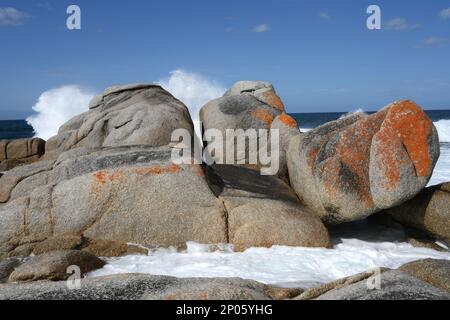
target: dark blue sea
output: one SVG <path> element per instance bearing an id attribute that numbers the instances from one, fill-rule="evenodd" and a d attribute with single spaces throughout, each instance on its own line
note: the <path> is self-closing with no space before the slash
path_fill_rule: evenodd
<path id="1" fill-rule="evenodd" d="M 5 139 L 11 139 L 28 138 L 34 136 L 33 128 L 27 124 L 26 120 L 0 120 L 0 140 Z"/>

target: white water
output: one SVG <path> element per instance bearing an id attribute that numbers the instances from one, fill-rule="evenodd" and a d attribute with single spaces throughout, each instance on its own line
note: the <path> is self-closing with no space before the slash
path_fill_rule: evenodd
<path id="1" fill-rule="evenodd" d="M 433 172 L 433 175 L 429 183 L 429 186 L 435 185 L 446 182 L 450 182 L 450 143 L 446 143 L 442 144 L 441 142 L 441 154 L 437 164 Z"/>
<path id="2" fill-rule="evenodd" d="M 34 129 L 36 136 L 46 140 L 57 134 L 60 126 L 75 116 L 88 110 L 88 106 L 90 101 L 95 94 L 75 85 L 70 85 L 48 90 L 41 94 L 37 102 L 32 108 L 37 114 L 29 117 L 26 120 Z"/>
<path id="3" fill-rule="evenodd" d="M 187 250 L 177 252 L 174 248 L 153 250 L 148 256 L 130 256 L 108 259 L 108 264 L 103 268 L 89 274 L 88 277 L 127 273 L 144 273 L 156 275 L 166 275 L 178 277 L 236 277 L 255 280 L 263 283 L 280 285 L 286 287 L 309 287 L 319 283 L 324 283 L 379 267 L 397 268 L 406 263 L 426 258 L 445 259 L 450 261 L 450 254 L 422 248 L 415 248 L 407 243 L 405 236 L 402 231 L 361 223 L 356 223 L 333 230 L 333 237 L 335 245 L 333 249 L 291 247 L 278 246 L 270 248 L 253 248 L 241 253 L 233 252 L 231 245 L 211 246 L 192 243 L 187 243 Z"/>
<path id="4" fill-rule="evenodd" d="M 445 120 L 440 120 L 436 122 L 434 122 L 435 127 L 436 126 L 439 136 L 440 142 L 443 143 L 450 143 L 450 120 Z"/>
<path id="5" fill-rule="evenodd" d="M 181 70 L 172 71 L 169 78 L 163 79 L 157 82 L 159 84 L 187 106 L 190 112 L 194 125 L 195 131 L 198 137 L 201 137 L 201 129 L 199 117 L 200 110 L 206 103 L 223 95 L 226 89 L 216 82 L 208 79 L 205 77 L 198 74 L 188 72 Z"/>

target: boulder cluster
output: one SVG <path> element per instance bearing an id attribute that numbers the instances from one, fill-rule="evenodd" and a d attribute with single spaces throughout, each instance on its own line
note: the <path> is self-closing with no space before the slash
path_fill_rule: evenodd
<path id="1" fill-rule="evenodd" d="M 178 147 L 171 138 L 175 129 L 185 129 L 195 138 L 193 123 L 187 107 L 160 86 L 143 84 L 110 87 L 93 99 L 87 112 L 77 116 L 62 126 L 57 135 L 46 142 L 37 139 L 0 142 L 0 165 L 6 164 L 0 177 L 0 258 L 9 259 L 44 254 L 50 255 L 34 262 L 37 266 L 56 260 L 55 272 L 22 265 L 10 277 L 11 281 L 46 279 L 60 279 L 60 270 L 67 260 L 81 260 L 89 270 L 102 265 L 94 255 L 107 256 L 143 252 L 141 247 L 130 248 L 129 242 L 145 247 L 166 246 L 183 247 L 189 241 L 204 243 L 231 243 L 240 251 L 253 247 L 269 247 L 276 245 L 315 247 L 331 247 L 327 226 L 363 219 L 385 210 L 397 221 L 425 231 L 440 239 L 450 240 L 449 212 L 450 202 L 449 190 L 447 185 L 425 190 L 439 156 L 439 139 L 434 125 L 420 107 L 411 101 L 398 101 L 371 115 L 360 113 L 352 114 L 302 134 L 295 120 L 287 114 L 283 103 L 270 83 L 245 81 L 237 83 L 221 97 L 208 103 L 201 109 L 200 116 L 203 132 L 212 128 L 224 133 L 229 129 L 279 129 L 279 170 L 276 176 L 262 176 L 259 171 L 261 164 L 241 164 L 253 155 L 250 148 L 227 164 L 177 164 L 172 161 L 172 152 Z M 224 157 L 235 144 L 228 144 L 211 157 Z M 258 143 L 272 147 L 269 138 Z"/>

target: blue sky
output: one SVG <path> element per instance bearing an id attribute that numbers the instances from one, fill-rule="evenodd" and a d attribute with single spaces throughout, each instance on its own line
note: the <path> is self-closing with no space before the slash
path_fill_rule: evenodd
<path id="1" fill-rule="evenodd" d="M 202 75 L 227 87 L 239 80 L 265 80 L 273 83 L 286 104 L 289 112 L 349 111 L 359 108 L 375 110 L 394 100 L 411 98 L 427 109 L 450 109 L 450 8 L 450 1 L 437 0 L 427 1 L 359 1 L 231 0 L 222 1 L 200 0 L 169 1 L 138 0 L 118 1 L 94 0 L 0 1 L 0 119 L 20 119 L 31 115 L 32 107 L 41 93 L 52 88 L 72 84 L 76 84 L 98 92 L 111 85 L 135 82 L 152 82 L 168 76 L 170 71 L 181 69 Z M 66 27 L 66 7 L 71 4 L 80 5 L 82 12 L 82 31 L 69 31 Z M 380 5 L 382 12 L 382 30 L 370 31 L 366 28 L 366 9 L 371 4 Z M 4 8 L 15 8 L 14 12 L 5 13 Z"/>

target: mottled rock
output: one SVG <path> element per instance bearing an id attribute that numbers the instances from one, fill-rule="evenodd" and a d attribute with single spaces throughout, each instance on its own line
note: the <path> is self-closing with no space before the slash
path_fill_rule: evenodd
<path id="1" fill-rule="evenodd" d="M 429 284 L 398 270 L 384 272 L 381 276 L 381 289 L 371 289 L 367 284 L 367 279 L 338 289 L 329 291 L 316 299 L 319 300 L 450 300 L 450 294 Z"/>
<path id="2" fill-rule="evenodd" d="M 127 255 L 134 255 L 141 254 L 145 255 L 148 254 L 148 249 L 143 248 L 138 246 L 126 244 L 127 243 L 121 243 L 116 241 L 94 240 L 88 240 L 85 247 L 81 250 L 89 252 L 97 256 L 102 257 L 117 257 Z"/>
<path id="3" fill-rule="evenodd" d="M 216 165 L 207 168 L 206 172 L 211 188 L 224 204 L 228 218 L 229 242 L 234 244 L 236 250 L 242 251 L 250 247 L 269 247 L 276 245 L 311 247 L 330 247 L 330 242 L 328 232 L 318 217 L 304 209 L 292 189 L 283 181 L 273 176 L 261 176 L 259 171 L 236 166 Z"/>
<path id="4" fill-rule="evenodd" d="M 403 225 L 421 230 L 450 244 L 450 182 L 442 185 L 427 188 L 411 200 L 398 206 L 385 211 L 385 213 L 390 214 L 393 218 L 395 220 Z"/>
<path id="5" fill-rule="evenodd" d="M 50 280 L 54 281 L 65 280 L 72 274 L 66 272 L 69 266 L 78 266 L 83 274 L 103 267 L 105 263 L 95 256 L 87 252 L 71 250 L 63 250 L 61 251 L 55 251 L 30 258 L 28 261 L 18 267 L 10 276 L 9 281 L 12 282 L 22 282 L 44 280 Z"/>
<path id="6" fill-rule="evenodd" d="M 0 140 L 0 171 L 5 171 L 10 170 L 18 166 L 29 164 L 40 160 L 45 151 L 45 141 L 41 139 L 37 138 L 32 138 L 30 139 L 4 140 Z"/>
<path id="7" fill-rule="evenodd" d="M 290 181 L 301 200 L 327 223 L 341 223 L 361 219 L 379 211 L 398 205 L 414 197 L 425 187 L 429 180 L 439 156 L 439 142 L 437 132 L 433 124 L 420 107 L 410 101 L 401 101 L 392 104 L 372 115 L 357 113 L 326 124 L 307 133 L 292 138 L 287 155 Z"/>
<path id="8" fill-rule="evenodd" d="M 381 269 L 372 270 L 354 275 L 328 283 L 315 287 L 309 289 L 305 291 L 294 299 L 299 300 L 310 300 L 315 299 L 323 295 L 328 292 L 333 290 L 337 290 L 343 288 L 352 284 L 360 282 L 381 274 L 389 270 L 390 269 L 383 268 Z"/>
<path id="9" fill-rule="evenodd" d="M 406 273 L 430 284 L 436 287 L 446 291 L 450 293 L 450 260 L 442 260 L 426 259 L 409 263 L 402 266 L 398 269 Z"/>
<path id="10" fill-rule="evenodd" d="M 251 94 L 259 100 L 283 112 L 285 111 L 285 107 L 280 97 L 277 95 L 273 85 L 267 82 L 253 81 L 241 81 L 234 84 L 224 95 L 224 97 L 229 96 L 245 94 Z"/>
<path id="11" fill-rule="evenodd" d="M 20 265 L 20 260 L 18 259 L 9 259 L 1 261 L 0 262 L 0 284 L 3 283 L 7 282 L 8 279 L 10 275 L 14 270 L 14 269 Z"/>
<path id="12" fill-rule="evenodd" d="M 264 291 L 267 296 L 274 300 L 285 300 L 294 298 L 300 295 L 304 292 L 304 290 L 299 288 L 283 288 L 275 286 L 267 285 L 266 286 Z"/>
<path id="13" fill-rule="evenodd" d="M 29 165 L 18 167 L 6 172 L 5 174 L 0 177 L 0 203 L 4 203 L 10 200 L 11 193 L 14 188 L 21 182 L 26 179 L 34 176 L 40 173 L 51 170 L 53 166 L 53 161 L 43 161 Z M 24 197 L 24 194 L 20 195 Z M 36 186 L 32 186 L 33 188 Z"/>
<path id="14" fill-rule="evenodd" d="M 448 252 L 449 250 L 439 245 L 434 241 L 429 239 L 422 239 L 412 238 L 408 238 L 408 243 L 417 248 L 426 248 L 438 251 L 444 252 Z"/>
<path id="15" fill-rule="evenodd" d="M 36 155 L 42 155 L 45 150 L 45 141 L 41 139 L 37 138 L 33 138 L 31 139 L 23 139 L 13 140 L 9 141 L 6 145 L 6 159 L 21 159 Z"/>
<path id="16" fill-rule="evenodd" d="M 261 284 L 254 281 L 238 279 L 233 278 L 229 279 L 223 278 L 225 279 L 211 279 L 207 280 L 203 279 L 178 279 L 177 282 L 157 292 L 147 292 L 140 298 L 143 300 L 230 300 L 234 301 L 239 300 L 269 300 L 269 297 L 265 294 L 264 285 Z"/>
<path id="17" fill-rule="evenodd" d="M 64 235 L 60 235 L 48 238 L 48 239 L 35 245 L 33 249 L 33 255 L 40 255 L 49 252 L 53 251 L 68 250 L 72 250 L 77 249 L 81 246 L 83 242 L 83 238 L 79 235 L 66 234 Z"/>
<path id="18" fill-rule="evenodd" d="M 278 176 L 284 180 L 289 183 L 288 169 L 287 164 L 287 154 L 289 147 L 290 142 L 293 137 L 300 135 L 300 131 L 297 124 L 296 120 L 287 114 L 283 113 L 275 118 L 271 126 L 271 130 L 278 130 L 279 134 L 279 172 Z"/>
<path id="19" fill-rule="evenodd" d="M 0 161 L 7 160 L 6 147 L 9 141 L 7 140 L 0 140 Z"/>
<path id="20" fill-rule="evenodd" d="M 21 190 L 20 194 L 29 196 L 13 199 L 0 209 L 2 232 L 0 236 L 0 244 L 14 237 L 20 237 L 26 234 L 48 237 L 70 234 L 83 236 L 91 239 L 115 241 L 125 243 L 136 243 L 144 245 L 184 246 L 187 241 L 196 241 L 202 243 L 222 243 L 227 241 L 226 219 L 222 203 L 212 193 L 205 179 L 202 167 L 198 165 L 176 165 L 171 162 L 171 149 L 167 147 L 156 148 L 146 147 L 123 147 L 118 150 L 114 148 L 96 149 L 83 155 L 79 152 L 78 157 L 61 158 L 57 161 L 53 170 L 43 173 L 48 184 L 43 186 L 40 180 L 32 181 L 26 178 L 15 186 Z M 10 193 L 15 194 L 15 189 Z"/>
<path id="21" fill-rule="evenodd" d="M 8 253 L 8 257 L 12 258 L 15 257 L 19 258 L 23 258 L 27 257 L 31 255 L 36 245 L 35 243 L 25 243 L 27 244 L 22 244 L 16 247 L 15 249 Z"/>
<path id="22" fill-rule="evenodd" d="M 54 282 L 42 281 L 20 284 L 6 284 L 0 285 L 0 300 L 88 300 L 138 300 L 147 299 L 152 300 L 159 299 L 174 300 L 183 298 L 188 299 L 219 300 L 266 300 L 270 299 L 265 293 L 265 285 L 250 280 L 220 278 L 216 279 L 179 279 L 171 277 L 134 274 L 125 274 L 103 277 L 82 279 L 80 290 L 69 290 L 66 282 Z"/>
<path id="23" fill-rule="evenodd" d="M 218 164 L 240 165 L 259 169 L 263 164 L 258 154 L 258 150 L 269 146 L 269 132 L 275 119 L 284 112 L 284 106 L 271 85 L 266 83 L 242 82 L 233 86 L 223 97 L 211 101 L 204 106 L 200 112 L 200 119 L 202 123 L 204 132 L 211 132 L 211 130 L 218 130 L 222 135 L 225 141 L 222 150 L 217 150 L 214 144 L 206 145 L 206 154 Z M 229 133 L 227 134 L 227 130 L 241 130 L 241 135 L 245 135 L 245 141 L 237 139 Z M 267 135 L 263 136 L 259 130 L 266 130 Z M 279 167 L 285 167 L 285 163 L 281 163 Z M 255 146 L 258 148 L 250 148 L 249 145 Z M 263 99 L 261 95 L 268 95 Z M 244 142 L 246 146 L 240 147 Z M 265 93 L 259 95 L 260 91 Z M 235 131 L 236 135 L 240 132 Z"/>

